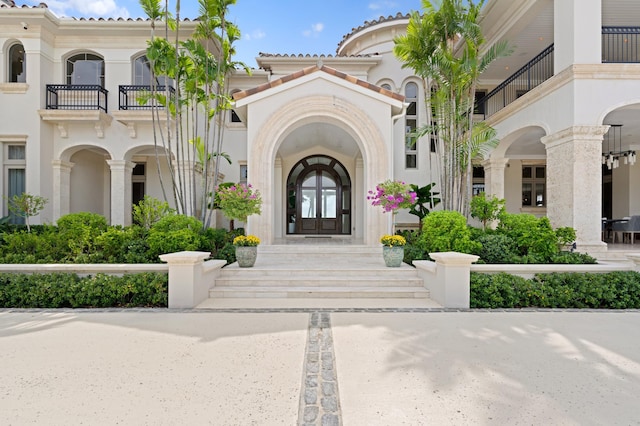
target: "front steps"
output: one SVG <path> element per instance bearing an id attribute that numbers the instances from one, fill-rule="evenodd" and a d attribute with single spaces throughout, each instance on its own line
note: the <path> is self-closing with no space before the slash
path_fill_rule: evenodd
<path id="1" fill-rule="evenodd" d="M 241 268 L 235 263 L 224 268 L 209 293 L 211 298 L 357 298 L 361 299 L 378 298 L 400 299 L 411 298 L 429 299 L 429 295 L 415 269 L 405 264 L 398 268 L 385 267 L 382 255 L 382 248 L 359 245 L 342 245 L 316 244 L 304 245 L 284 244 L 282 245 L 259 246 L 256 264 L 251 268 Z"/>

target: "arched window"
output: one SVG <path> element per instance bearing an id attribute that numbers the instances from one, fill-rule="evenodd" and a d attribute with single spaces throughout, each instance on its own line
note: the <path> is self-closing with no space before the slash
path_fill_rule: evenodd
<path id="1" fill-rule="evenodd" d="M 66 84 L 75 85 L 99 85 L 104 87 L 104 60 L 100 56 L 89 53 L 81 53 L 69 57 L 66 62 Z"/>
<path id="2" fill-rule="evenodd" d="M 23 45 L 18 43 L 12 45 L 9 49 L 9 63 L 8 82 L 15 83 L 26 83 L 26 58 Z"/>
<path id="3" fill-rule="evenodd" d="M 146 55 L 142 55 L 137 57 L 134 61 L 133 74 L 133 85 L 144 86 L 151 86 L 152 76 L 151 64 Z M 163 86 L 168 83 L 171 87 L 171 81 L 167 77 L 161 76 L 156 76 L 156 86 Z"/>
<path id="4" fill-rule="evenodd" d="M 416 133 L 418 121 L 418 107 L 417 103 L 418 99 L 418 84 L 411 82 L 406 84 L 405 89 L 405 100 L 409 105 L 406 112 L 405 119 L 405 168 L 410 169 L 417 169 L 417 162 L 418 150 Z"/>

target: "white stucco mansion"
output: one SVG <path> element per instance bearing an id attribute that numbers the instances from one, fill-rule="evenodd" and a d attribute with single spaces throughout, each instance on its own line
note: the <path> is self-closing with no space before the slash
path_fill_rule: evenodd
<path id="1" fill-rule="evenodd" d="M 636 0 L 487 0 L 482 21 L 488 45 L 505 38 L 515 47 L 513 54 L 496 62 L 481 78 L 477 119 L 484 119 L 497 129 L 500 143 L 488 158 L 479 160 L 473 177 L 476 188 L 506 199 L 508 211 L 547 215 L 554 226 L 576 227 L 579 251 L 607 250 L 601 239 L 601 217 L 616 218 L 640 213 L 640 166 L 630 161 L 640 147 L 640 3 Z M 246 228 L 268 244 L 302 235 L 338 235 L 372 244 L 391 229 L 391 218 L 366 202 L 367 191 L 388 178 L 423 185 L 437 180 L 436 159 L 428 137 L 414 142 L 407 133 L 428 122 L 421 81 L 401 65 L 392 53 L 393 37 L 405 30 L 409 17 L 401 14 L 362 24 L 339 41 L 335 56 L 259 54 L 258 67 L 250 77 L 240 73 L 231 78 L 236 108 L 228 121 L 223 150 L 232 156 L 233 164 L 220 164 L 226 181 L 247 180 L 263 193 L 263 214 L 250 217 Z M 50 202 L 35 222 L 52 222 L 65 213 L 87 211 L 103 214 L 114 224 L 130 224 L 132 204 L 147 194 L 160 198 L 150 110 L 134 108 L 128 96 L 150 83 L 144 56 L 151 25 L 144 19 L 59 19 L 43 4 L 30 8 L 2 0 L 0 7 L 0 134 L 1 188 L 5 196 L 26 192 L 46 197 Z M 418 219 L 405 213 L 398 216 L 398 222 L 416 223 Z M 187 34 L 196 24 L 185 20 L 181 26 Z"/>

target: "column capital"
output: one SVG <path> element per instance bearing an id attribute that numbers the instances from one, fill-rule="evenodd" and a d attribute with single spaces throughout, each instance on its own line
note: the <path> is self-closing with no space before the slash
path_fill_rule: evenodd
<path id="1" fill-rule="evenodd" d="M 118 170 L 133 169 L 135 165 L 135 163 L 127 160 L 106 160 L 107 164 L 109 165 L 111 170 Z"/>
<path id="2" fill-rule="evenodd" d="M 69 162 L 62 160 L 52 160 L 51 163 L 53 168 L 59 170 L 65 170 L 70 171 L 75 164 L 76 163 Z"/>
<path id="3" fill-rule="evenodd" d="M 606 125 L 602 125 L 600 126 L 573 126 L 550 135 L 541 138 L 541 141 L 547 149 L 576 140 L 589 140 L 601 142 L 605 133 L 607 132 L 610 126 Z"/>
<path id="4" fill-rule="evenodd" d="M 501 157 L 503 158 L 491 158 L 484 160 L 480 163 L 485 169 L 494 168 L 505 168 L 509 161 L 509 159 L 507 158 Z"/>

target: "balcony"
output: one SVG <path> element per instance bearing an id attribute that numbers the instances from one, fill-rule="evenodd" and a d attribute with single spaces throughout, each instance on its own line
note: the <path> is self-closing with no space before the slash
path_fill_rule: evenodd
<path id="1" fill-rule="evenodd" d="M 62 138 L 68 138 L 68 123 L 92 123 L 99 139 L 104 137 L 104 128 L 111 123 L 112 117 L 108 115 L 107 101 L 109 92 L 100 85 L 46 85 L 46 109 L 38 111 L 43 120 L 56 124 Z"/>
<path id="2" fill-rule="evenodd" d="M 148 110 L 159 106 L 157 101 L 155 99 L 151 99 L 149 95 L 152 89 L 150 85 L 119 85 L 119 110 Z M 168 89 L 170 97 L 175 94 L 175 89 L 170 86 L 155 86 L 155 93 L 164 94 Z"/>
<path id="3" fill-rule="evenodd" d="M 553 60 L 554 44 L 548 47 L 490 92 L 483 98 L 479 100 L 476 109 L 484 112 L 485 119 L 499 111 L 529 91 L 554 76 L 554 64 Z M 602 63 L 640 63 L 640 27 L 602 27 Z"/>
<path id="4" fill-rule="evenodd" d="M 553 76 L 554 69 L 553 56 L 554 46 L 550 45 L 530 61 L 490 92 L 483 98 L 478 101 L 479 107 L 477 108 L 484 112 L 485 119 L 504 108 L 517 99 Z"/>
<path id="5" fill-rule="evenodd" d="M 640 27 L 603 27 L 602 32 L 602 63 L 640 63 Z"/>
<path id="6" fill-rule="evenodd" d="M 46 109 L 51 110 L 101 110 L 107 113 L 107 99 L 108 91 L 99 85 L 46 85 Z"/>
<path id="7" fill-rule="evenodd" d="M 127 126 L 131 138 L 137 138 L 137 125 L 143 123 L 151 123 L 155 120 L 163 121 L 167 121 L 167 114 L 163 107 L 157 100 L 150 97 L 152 87 L 149 85 L 119 85 L 119 110 L 112 112 L 112 116 L 118 121 Z M 155 86 L 155 92 L 164 96 L 168 90 L 170 96 L 175 95 L 175 89 L 171 86 Z"/>

